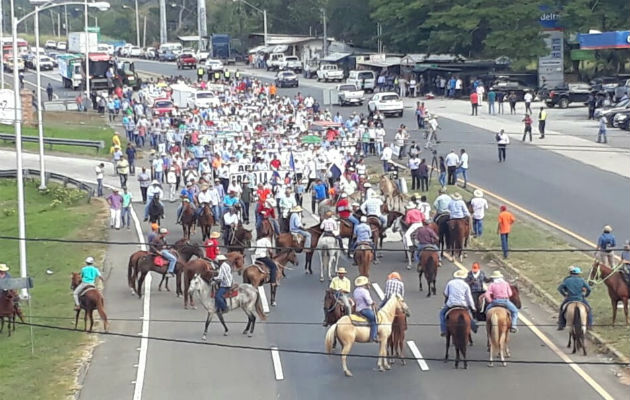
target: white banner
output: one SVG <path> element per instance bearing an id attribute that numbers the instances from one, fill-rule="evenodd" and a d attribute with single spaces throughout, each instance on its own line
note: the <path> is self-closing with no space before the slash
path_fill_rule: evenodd
<path id="1" fill-rule="evenodd" d="M 0 89 L 0 124 L 10 125 L 15 122 L 15 109 L 14 94 L 13 90 L 7 89 Z M 21 116 L 22 115 L 18 115 L 19 120 Z"/>
<path id="2" fill-rule="evenodd" d="M 286 170 L 275 171 L 269 170 L 265 170 L 263 171 L 246 171 L 235 173 L 230 174 L 230 180 L 236 179 L 237 183 L 242 183 L 245 177 L 248 177 L 250 181 L 250 184 L 258 185 L 260 183 L 266 184 L 266 183 L 270 182 L 275 172 L 277 172 L 282 181 L 286 175 L 290 171 Z"/>

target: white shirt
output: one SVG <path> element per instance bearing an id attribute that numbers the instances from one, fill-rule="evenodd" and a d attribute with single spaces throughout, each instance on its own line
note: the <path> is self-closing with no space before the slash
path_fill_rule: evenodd
<path id="1" fill-rule="evenodd" d="M 369 216 L 370 215 L 381 216 L 381 206 L 383 205 L 383 201 L 377 197 L 372 197 L 367 200 L 362 204 L 361 209 L 364 214 Z"/>
<path id="2" fill-rule="evenodd" d="M 476 197 L 471 200 L 471 205 L 473 210 L 473 214 L 472 215 L 474 219 L 476 219 L 480 220 L 484 218 L 485 214 L 485 209 L 488 209 L 488 205 L 487 201 L 483 198 L 480 198 Z"/>
<path id="3" fill-rule="evenodd" d="M 161 188 L 159 186 L 155 185 L 152 185 L 148 187 L 147 192 L 147 197 L 148 199 L 153 198 L 155 194 L 158 194 L 161 199 L 163 196 L 163 192 Z"/>
<path id="4" fill-rule="evenodd" d="M 96 179 L 103 179 L 103 170 L 99 167 L 101 166 L 97 166 L 95 167 Z"/>
<path id="5" fill-rule="evenodd" d="M 469 285 L 462 279 L 451 279 L 447 284 L 444 291 L 444 295 L 447 297 L 446 306 L 450 308 L 456 306 L 469 306 L 472 310 L 476 310 L 474 302 L 472 298 L 471 291 Z"/>
<path id="6" fill-rule="evenodd" d="M 424 216 L 425 220 L 425 221 L 429 221 L 431 217 L 431 206 L 429 203 L 425 202 L 420 202 L 417 207 L 419 209 L 420 209 Z"/>
<path id="7" fill-rule="evenodd" d="M 453 152 L 452 152 L 448 154 L 447 155 L 445 159 L 445 164 L 447 167 L 456 166 L 459 164 L 459 157 Z"/>
<path id="8" fill-rule="evenodd" d="M 254 253 L 255 258 L 269 257 L 268 256 L 268 249 L 272 248 L 272 243 L 268 237 L 264 237 L 259 239 L 258 239 L 255 244 L 256 248 L 257 247 Z"/>
<path id="9" fill-rule="evenodd" d="M 468 153 L 463 153 L 460 158 L 460 167 L 464 169 L 468 169 Z"/>
<path id="10" fill-rule="evenodd" d="M 206 192 L 202 191 L 197 194 L 197 199 L 199 203 L 200 204 L 207 203 L 212 205 L 212 196 L 209 190 L 204 191 Z"/>
<path id="11" fill-rule="evenodd" d="M 421 161 L 418 157 L 414 157 L 414 158 L 409 159 L 408 164 L 410 170 L 413 170 L 418 169 L 421 162 Z"/>
<path id="12" fill-rule="evenodd" d="M 234 225 L 238 224 L 239 220 L 238 218 L 238 214 L 234 213 L 230 213 L 228 212 L 223 217 L 225 225 Z"/>
<path id="13" fill-rule="evenodd" d="M 528 92 L 524 96 L 524 101 L 527 102 L 531 102 L 533 98 L 532 94 Z"/>
<path id="14" fill-rule="evenodd" d="M 380 160 L 385 161 L 390 161 L 393 153 L 391 147 L 385 147 L 381 156 Z"/>

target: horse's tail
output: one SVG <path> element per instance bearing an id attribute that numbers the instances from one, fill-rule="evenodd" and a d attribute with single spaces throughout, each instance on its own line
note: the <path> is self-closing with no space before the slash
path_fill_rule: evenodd
<path id="1" fill-rule="evenodd" d="M 251 284 L 251 280 L 250 280 L 247 272 L 247 268 L 246 267 L 243 271 L 243 283 L 246 283 Z"/>
<path id="2" fill-rule="evenodd" d="M 100 319 L 103 321 L 103 325 L 104 331 L 107 331 L 109 326 L 108 318 L 107 317 L 104 306 L 104 298 L 101 294 L 100 297 L 97 302 L 96 304 L 98 313 L 99 313 Z"/>
<path id="3" fill-rule="evenodd" d="M 491 326 L 491 342 L 495 347 L 500 345 L 499 344 L 500 332 L 499 325 L 498 316 L 496 312 L 493 312 L 491 316 L 490 322 Z"/>
<path id="4" fill-rule="evenodd" d="M 437 264 L 434 263 L 434 259 L 433 254 L 430 254 L 427 258 L 427 263 L 424 269 L 426 276 L 427 280 L 430 282 L 434 281 L 436 279 L 437 271 Z"/>
<path id="5" fill-rule="evenodd" d="M 468 340 L 468 336 L 466 320 L 463 314 L 460 314 L 457 319 L 455 329 L 455 333 L 453 336 L 453 342 L 454 346 L 462 352 L 465 352 L 467 340 Z"/>
<path id="6" fill-rule="evenodd" d="M 583 343 L 583 339 L 584 333 L 582 329 L 581 309 L 580 305 L 576 304 L 574 308 L 573 321 L 573 330 L 575 337 L 574 339 L 576 344 L 579 343 Z"/>
<path id="7" fill-rule="evenodd" d="M 130 288 L 135 289 L 134 286 L 135 286 L 133 280 L 133 269 L 134 271 L 133 255 L 129 258 L 128 269 L 128 284 Z"/>
<path id="8" fill-rule="evenodd" d="M 325 348 L 327 353 L 331 354 L 335 337 L 336 335 L 337 323 L 333 324 L 335 325 L 330 326 L 326 334 L 325 341 Z"/>
<path id="9" fill-rule="evenodd" d="M 262 303 L 262 302 L 259 291 L 257 290 L 256 300 L 255 307 L 257 313 L 261 320 L 266 320 L 266 316 L 263 310 Z"/>

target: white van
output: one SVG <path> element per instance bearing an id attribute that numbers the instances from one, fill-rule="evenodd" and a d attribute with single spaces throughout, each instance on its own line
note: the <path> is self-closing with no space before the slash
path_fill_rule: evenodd
<path id="1" fill-rule="evenodd" d="M 355 85 L 358 88 L 365 91 L 374 92 L 376 84 L 376 76 L 374 72 L 369 70 L 351 70 L 347 79 L 346 78 L 346 83 Z"/>
<path id="2" fill-rule="evenodd" d="M 163 53 L 169 51 L 171 52 L 177 56 L 182 53 L 183 47 L 180 43 L 164 43 L 160 45 L 159 49 L 159 53 Z"/>
<path id="3" fill-rule="evenodd" d="M 285 61 L 285 57 L 284 53 L 271 53 L 267 62 L 267 70 L 278 70 L 284 65 Z"/>

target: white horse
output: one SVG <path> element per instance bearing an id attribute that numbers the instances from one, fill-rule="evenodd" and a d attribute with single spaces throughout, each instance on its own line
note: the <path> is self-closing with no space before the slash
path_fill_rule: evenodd
<path id="1" fill-rule="evenodd" d="M 396 219 L 395 219 L 392 225 L 392 231 L 400 233 L 402 237 L 402 243 L 405 254 L 405 257 L 407 261 L 407 269 L 410 270 L 413 262 L 413 249 L 409 247 L 406 238 L 407 231 L 403 224 L 404 215 Z"/>
<path id="2" fill-rule="evenodd" d="M 334 266 L 335 275 L 336 274 L 339 261 L 339 257 L 341 253 L 338 242 L 333 236 L 323 236 L 318 239 L 317 249 L 319 250 L 321 267 L 320 268 L 320 282 L 324 282 L 324 270 L 326 269 L 329 282 L 332 279 L 331 270 Z"/>
<path id="3" fill-rule="evenodd" d="M 266 319 L 262 306 L 258 290 L 249 284 L 240 284 L 237 289 L 238 294 L 234 297 L 226 299 L 228 311 L 240 308 L 244 311 L 248 318 L 248 322 L 243 333 L 250 337 L 253 335 L 256 319 L 255 312 L 262 320 Z M 196 274 L 190 283 L 189 292 L 193 295 L 197 295 L 200 302 L 207 312 L 207 318 L 205 324 L 205 328 L 201 339 L 206 341 L 208 328 L 214 314 L 217 314 L 220 321 L 223 326 L 225 337 L 228 333 L 228 329 L 223 318 L 223 313 L 217 313 L 214 299 L 211 295 L 213 283 L 204 276 Z"/>

